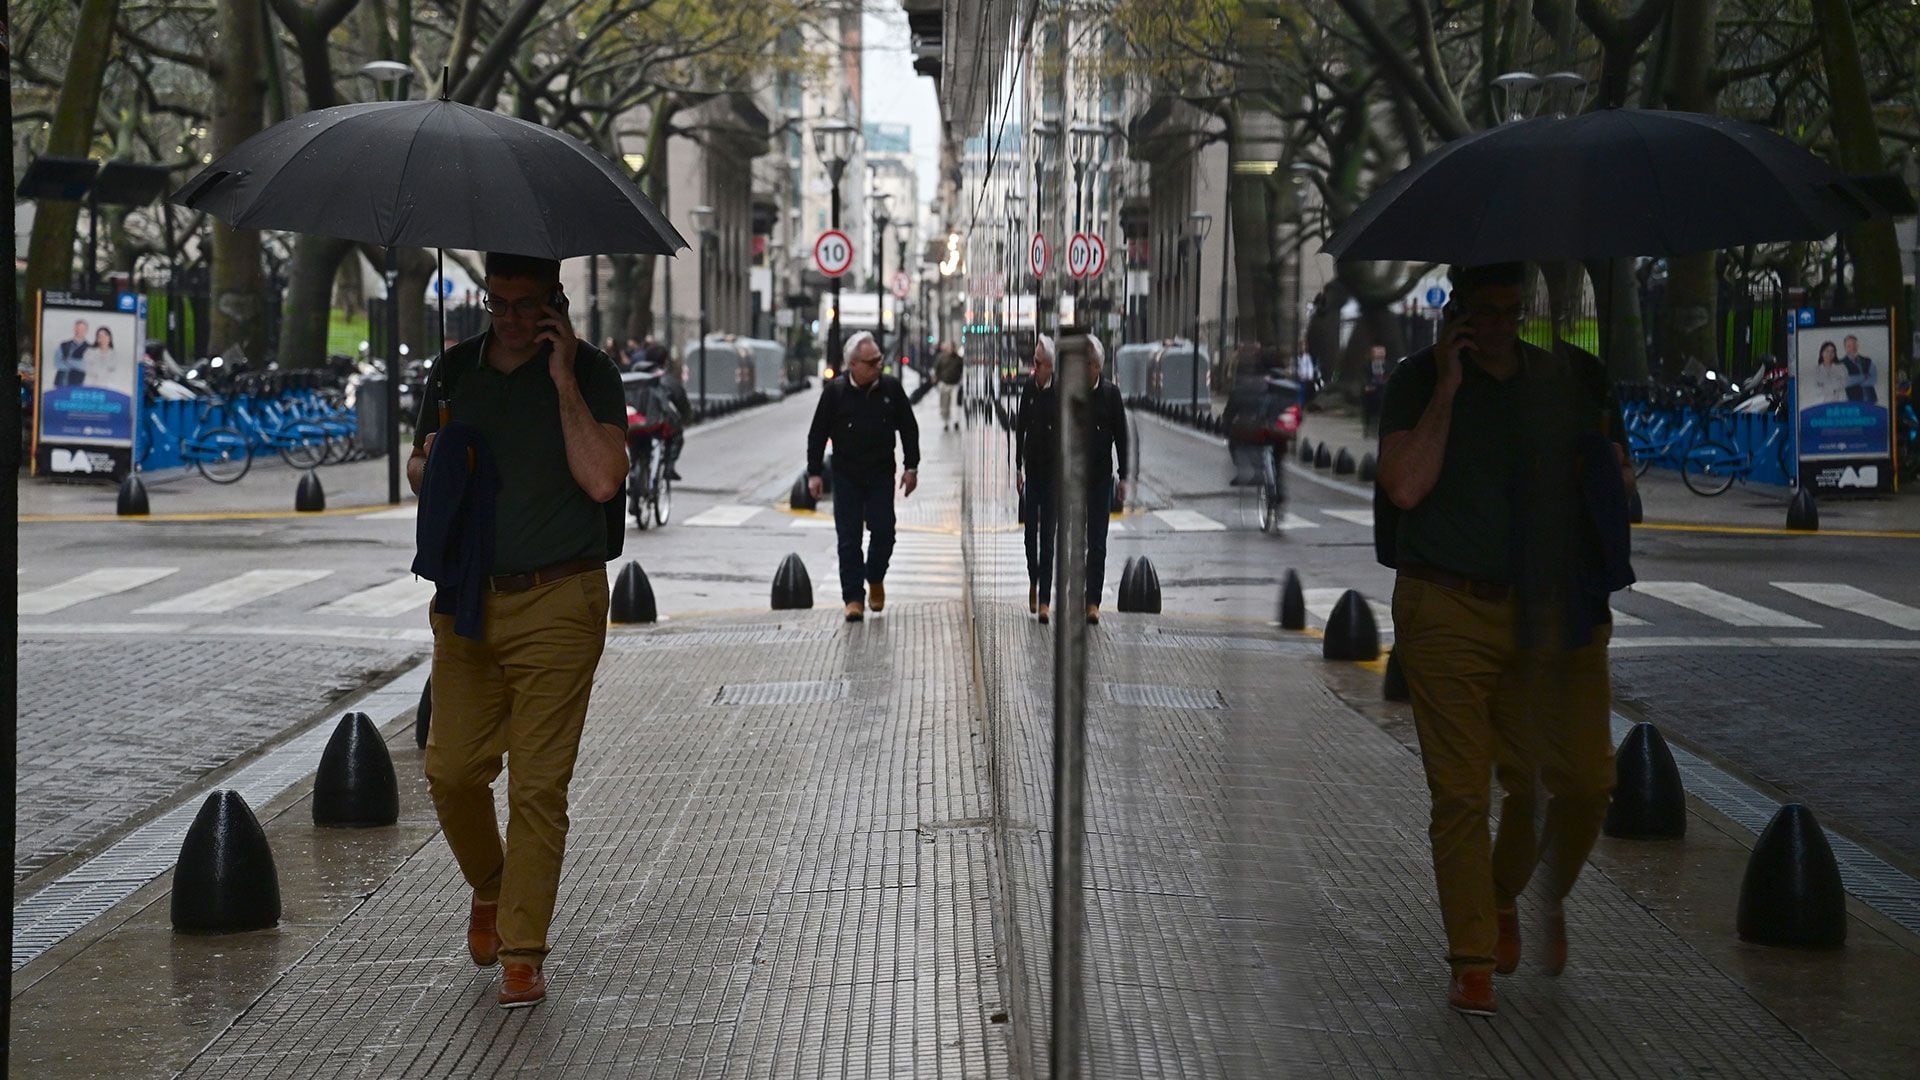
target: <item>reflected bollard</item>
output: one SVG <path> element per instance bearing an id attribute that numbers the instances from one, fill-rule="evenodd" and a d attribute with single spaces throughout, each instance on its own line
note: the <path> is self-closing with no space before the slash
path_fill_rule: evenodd
<path id="1" fill-rule="evenodd" d="M 1289 569 L 1283 582 L 1280 598 L 1279 613 L 1279 621 L 1282 628 L 1289 630 L 1304 630 L 1306 626 L 1306 613 L 1303 590 L 1300 579 L 1294 570 Z"/>

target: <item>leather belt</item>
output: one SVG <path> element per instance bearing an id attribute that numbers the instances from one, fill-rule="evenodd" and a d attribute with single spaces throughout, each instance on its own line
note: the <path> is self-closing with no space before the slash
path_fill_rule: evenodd
<path id="1" fill-rule="evenodd" d="M 522 574 L 490 576 L 487 581 L 489 591 L 501 593 L 521 592 L 568 577 L 605 568 L 605 561 L 591 558 L 582 558 L 559 563 Z"/>
<path id="2" fill-rule="evenodd" d="M 1508 584 L 1471 579 L 1429 566 L 1418 564 L 1404 564 L 1398 570 L 1405 576 L 1471 595 L 1477 599 L 1498 603 L 1506 602 L 1513 590 Z"/>

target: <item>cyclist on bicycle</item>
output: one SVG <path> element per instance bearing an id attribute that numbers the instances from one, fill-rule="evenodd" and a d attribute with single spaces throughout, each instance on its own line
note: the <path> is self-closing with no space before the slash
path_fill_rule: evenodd
<path id="1" fill-rule="evenodd" d="M 1288 449 L 1301 423 L 1302 386 L 1282 368 L 1278 351 L 1266 346 L 1255 355 L 1252 371 L 1264 370 L 1264 377 L 1250 376 L 1235 390 L 1224 417 L 1229 433 L 1229 448 L 1236 467 L 1235 483 L 1263 483 L 1264 470 L 1261 454 L 1270 458 L 1278 502 L 1285 502 L 1284 467 Z"/>
<path id="2" fill-rule="evenodd" d="M 643 383 L 656 380 L 677 414 L 665 444 L 665 477 L 675 483 L 682 479 L 675 466 L 684 448 L 684 424 L 692 415 L 692 407 L 682 381 L 669 370 L 667 363 L 670 355 L 665 346 L 653 345 L 643 353 L 636 369 Z"/>

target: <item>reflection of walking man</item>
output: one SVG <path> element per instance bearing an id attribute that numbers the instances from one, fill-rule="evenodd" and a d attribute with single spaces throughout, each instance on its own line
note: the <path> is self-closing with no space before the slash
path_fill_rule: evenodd
<path id="1" fill-rule="evenodd" d="M 893 502 L 894 442 L 898 433 L 905 468 L 899 487 L 905 497 L 916 489 L 919 457 L 918 429 L 908 397 L 898 379 L 881 371 L 881 352 L 871 333 L 861 331 L 847 340 L 845 371 L 823 389 L 807 439 L 808 490 L 817 500 L 824 492 L 823 474 L 826 443 L 833 441 L 833 505 L 838 544 L 839 567 L 846 622 L 860 622 L 868 605 L 877 613 L 885 604 L 884 580 L 895 541 L 895 514 Z M 871 548 L 862 556 L 862 531 L 871 531 Z"/>
<path id="2" fill-rule="evenodd" d="M 1087 519 L 1086 614 L 1089 624 L 1099 624 L 1111 507 L 1116 498 L 1124 504 L 1128 471 L 1128 432 L 1125 406 L 1117 387 L 1110 381 L 1101 381 L 1105 353 L 1097 338 L 1089 335 L 1086 363 L 1089 388 L 1087 443 L 1086 508 Z M 1032 407 L 1042 416 L 1058 416 L 1058 380 L 1038 393 Z M 1028 452 L 1032 452 L 1036 439 L 1028 438 Z M 1117 483 L 1115 479 L 1116 457 L 1118 466 Z M 1029 479 L 1034 475 L 1030 464 Z"/>
<path id="3" fill-rule="evenodd" d="M 1848 334 L 1844 339 L 1845 354 L 1843 362 L 1848 373 L 1847 388 L 1847 400 L 1877 404 L 1877 376 L 1873 360 L 1858 353 L 1858 337 Z"/>
<path id="4" fill-rule="evenodd" d="M 75 322 L 72 339 L 57 344 L 54 356 L 54 387 L 78 386 L 84 384 L 86 371 L 85 358 L 91 344 L 88 338 L 89 324 L 83 320 Z"/>
<path id="5" fill-rule="evenodd" d="M 964 363 L 958 353 L 949 345 L 943 345 L 936 361 L 934 374 L 938 387 L 940 413 L 943 431 L 957 425 L 951 422 L 952 405 L 956 390 L 963 378 Z"/>
<path id="6" fill-rule="evenodd" d="M 443 831 L 473 893 L 467 945 L 477 965 L 505 962 L 498 1002 L 504 1008 L 534 1005 L 546 995 L 543 967 L 569 825 L 568 796 L 594 675 L 604 646 L 609 599 L 606 501 L 616 497 L 627 468 L 624 397 L 616 365 L 601 352 L 576 338 L 566 316 L 547 303 L 558 282 L 558 261 L 490 253 L 484 277 L 492 329 L 442 355 L 435 367 L 407 477 L 421 493 L 419 572 L 441 585 L 433 607 L 433 717 L 425 754 L 425 773 Z M 510 758 L 505 846 L 497 825 L 493 787 L 506 753 Z M 440 422 L 442 401 L 451 409 L 445 428 Z"/>
<path id="7" fill-rule="evenodd" d="M 1029 581 L 1029 611 L 1045 624 L 1050 618 L 1055 551 L 1056 505 L 1053 495 L 1056 454 L 1056 413 L 1040 406 L 1041 394 L 1052 386 L 1054 362 L 1052 337 L 1041 333 L 1037 341 L 1031 379 L 1023 389 L 1015 420 L 1015 449 L 1016 481 L 1025 505 L 1025 549 Z"/>

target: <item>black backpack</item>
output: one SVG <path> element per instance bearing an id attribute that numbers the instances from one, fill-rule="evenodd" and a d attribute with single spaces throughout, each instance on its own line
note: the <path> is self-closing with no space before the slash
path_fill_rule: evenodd
<path id="1" fill-rule="evenodd" d="M 433 392 L 431 404 L 441 410 L 440 422 L 445 423 L 446 409 L 459 377 L 478 365 L 485 334 L 459 343 L 442 354 L 434 363 L 430 383 Z M 610 562 L 620 557 L 623 551 L 626 532 L 625 512 L 627 487 L 624 477 L 614 497 L 602 504 L 606 522 L 606 558 Z M 580 365 L 594 348 L 582 342 L 576 355 L 576 376 Z M 422 402 L 422 414 L 429 402 Z M 538 357 L 535 362 L 545 362 Z"/>

